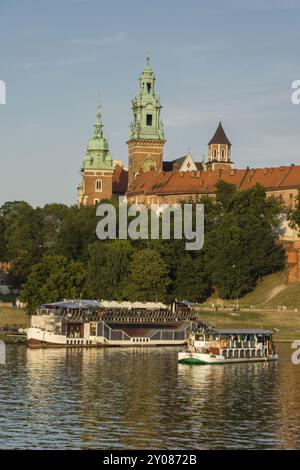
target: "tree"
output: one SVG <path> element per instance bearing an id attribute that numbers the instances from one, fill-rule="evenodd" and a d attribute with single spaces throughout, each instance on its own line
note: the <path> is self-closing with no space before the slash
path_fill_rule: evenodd
<path id="1" fill-rule="evenodd" d="M 79 260 L 85 262 L 87 261 L 89 256 L 88 249 L 89 244 L 94 242 L 97 240 L 96 233 L 97 220 L 96 215 L 96 210 L 95 206 L 84 206 L 80 208 L 73 206 L 62 220 L 61 227 L 57 238 L 56 253 L 67 257 L 74 260 Z"/>
<path id="2" fill-rule="evenodd" d="M 64 220 L 67 217 L 71 210 L 69 207 L 63 204 L 55 203 L 51 204 L 47 204 L 41 209 L 36 210 L 40 212 L 42 221 L 42 228 L 41 226 L 42 233 L 43 245 L 48 255 L 49 254 L 55 254 L 57 246 L 61 228 Z"/>
<path id="3" fill-rule="evenodd" d="M 128 275 L 129 263 L 134 250 L 129 241 L 125 240 L 116 240 L 107 242 L 99 241 L 89 245 L 89 259 L 87 267 L 87 278 L 86 287 L 87 291 L 91 297 L 95 298 L 111 300 L 122 300 L 124 282 Z"/>
<path id="4" fill-rule="evenodd" d="M 212 292 L 212 285 L 210 279 L 207 275 L 204 260 L 202 255 L 199 254 L 195 259 L 190 255 L 188 254 L 180 259 L 174 284 L 174 291 L 173 295 L 179 300 L 187 300 L 193 302 L 202 302 L 206 300 Z"/>
<path id="5" fill-rule="evenodd" d="M 7 261 L 7 250 L 5 234 L 5 223 L 4 219 L 0 214 L 0 261 Z"/>
<path id="6" fill-rule="evenodd" d="M 232 298 L 243 295 L 254 288 L 259 277 L 273 272 L 284 267 L 284 252 L 276 243 L 276 235 L 279 223 L 280 205 L 276 201 L 267 199 L 264 188 L 258 185 L 248 190 L 239 192 L 229 184 L 229 188 L 223 181 L 217 188 L 216 205 L 218 210 L 214 213 L 209 233 L 206 237 L 206 248 L 205 253 L 208 270 L 214 285 L 219 289 L 220 295 L 224 298 Z"/>
<path id="7" fill-rule="evenodd" d="M 168 274 L 168 267 L 158 252 L 152 249 L 147 249 L 134 252 L 129 268 L 129 274 L 124 284 L 125 286 L 123 292 L 126 299 L 133 301 L 165 301 L 166 297 L 166 291 L 170 281 Z"/>
<path id="8" fill-rule="evenodd" d="M 13 271 L 22 279 L 26 279 L 31 269 L 32 265 L 40 261 L 43 255 L 42 230 L 42 220 L 38 211 L 33 209 L 27 202 L 20 202 L 6 203 L 1 209 L 5 226 L 5 232 L 6 252 L 7 260 L 11 262 Z"/>
<path id="9" fill-rule="evenodd" d="M 289 223 L 291 227 L 292 228 L 299 231 L 298 232 L 300 235 L 300 191 L 298 191 L 298 194 L 296 200 L 296 204 L 295 209 L 289 212 L 288 217 Z"/>
<path id="10" fill-rule="evenodd" d="M 83 264 L 77 261 L 71 261 L 67 258 L 62 256 L 46 256 L 42 261 L 33 266 L 32 270 L 26 282 L 21 288 L 21 300 L 27 303 L 28 310 L 31 314 L 39 304 L 61 300 L 65 298 L 73 299 L 80 298 L 84 288 L 85 277 L 86 275 Z"/>

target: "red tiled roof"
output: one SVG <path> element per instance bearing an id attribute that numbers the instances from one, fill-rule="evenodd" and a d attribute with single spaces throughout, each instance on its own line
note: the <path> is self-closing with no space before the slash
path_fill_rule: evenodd
<path id="1" fill-rule="evenodd" d="M 210 194 L 215 192 L 217 182 L 221 180 L 236 185 L 238 189 L 248 189 L 259 183 L 267 190 L 276 190 L 292 188 L 300 188 L 300 165 L 293 165 L 272 168 L 242 169 L 231 169 L 189 172 L 166 172 L 156 173 L 153 171 L 141 173 L 133 183 L 130 189 L 127 193 L 130 196 L 142 194 L 147 195 L 196 194 Z"/>
<path id="2" fill-rule="evenodd" d="M 113 176 L 113 183 L 112 181 L 113 189 L 113 194 L 125 194 L 126 190 L 127 190 L 128 180 L 128 171 L 123 168 L 119 165 L 117 164 L 114 169 Z"/>

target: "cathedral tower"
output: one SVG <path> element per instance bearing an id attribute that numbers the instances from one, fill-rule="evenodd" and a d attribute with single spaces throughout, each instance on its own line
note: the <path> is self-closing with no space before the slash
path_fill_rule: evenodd
<path id="1" fill-rule="evenodd" d="M 223 128 L 221 120 L 214 135 L 208 144 L 208 161 L 206 164 L 206 169 L 208 170 L 225 169 L 232 168 L 231 153 L 231 143 L 227 137 Z"/>
<path id="2" fill-rule="evenodd" d="M 97 106 L 96 122 L 94 126 L 94 134 L 89 140 L 86 154 L 83 161 L 81 172 L 82 176 L 82 180 L 78 188 L 78 206 L 83 205 L 91 205 L 96 204 L 103 199 L 110 199 L 112 195 L 113 167 L 113 162 L 109 150 L 108 140 L 103 136 L 103 125 L 101 119 L 100 105 Z"/>
<path id="3" fill-rule="evenodd" d="M 147 56 L 146 65 L 139 79 L 140 85 L 139 95 L 132 100 L 133 120 L 130 127 L 130 134 L 128 142 L 129 162 L 128 187 L 140 170 L 146 171 L 152 169 L 156 171 L 162 171 L 162 166 L 164 141 L 164 136 L 163 125 L 160 116 L 161 107 L 159 94 L 155 93 L 155 76 L 151 67 L 149 58 Z"/>

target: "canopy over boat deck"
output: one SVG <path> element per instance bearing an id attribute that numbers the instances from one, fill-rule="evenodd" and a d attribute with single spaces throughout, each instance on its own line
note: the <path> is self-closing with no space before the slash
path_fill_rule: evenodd
<path id="1" fill-rule="evenodd" d="M 161 323 L 191 320 L 195 321 L 195 314 L 189 306 L 183 303 L 176 302 L 169 306 L 159 302 L 124 302 L 108 301 L 86 300 L 66 300 L 52 303 L 42 304 L 38 310 L 38 314 L 50 315 L 65 318 L 70 322 L 75 320 L 86 321 L 99 321 L 103 320 L 107 322 L 122 323 Z"/>
<path id="2" fill-rule="evenodd" d="M 217 329 L 213 328 L 215 329 L 210 329 L 206 331 L 207 334 L 211 334 L 230 335 L 247 335 L 245 334 L 254 335 L 260 335 L 267 336 L 272 334 L 272 331 L 268 330 L 258 329 Z"/>

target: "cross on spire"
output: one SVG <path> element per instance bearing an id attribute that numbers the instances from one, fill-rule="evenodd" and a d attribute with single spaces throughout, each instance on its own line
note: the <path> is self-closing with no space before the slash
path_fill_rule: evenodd
<path id="1" fill-rule="evenodd" d="M 94 126 L 95 128 L 95 136 L 98 137 L 103 137 L 103 125 L 101 121 L 101 111 L 100 98 L 100 94 L 98 94 L 98 101 L 96 109 L 96 122 Z"/>

